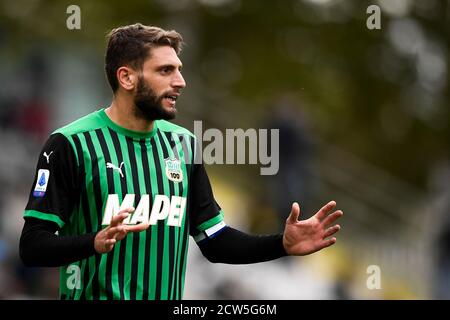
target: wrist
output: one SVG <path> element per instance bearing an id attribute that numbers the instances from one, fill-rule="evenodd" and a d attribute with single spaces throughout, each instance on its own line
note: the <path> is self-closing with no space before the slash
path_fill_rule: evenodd
<path id="1" fill-rule="evenodd" d="M 91 247 L 92 247 L 95 254 L 100 254 L 102 253 L 100 248 L 99 245 L 99 241 L 98 236 L 100 232 L 101 231 L 96 231 L 98 232 L 93 232 L 90 234 L 91 238 Z"/>
<path id="2" fill-rule="evenodd" d="M 282 232 L 280 235 L 279 233 L 280 240 L 280 244 L 279 249 L 281 255 L 282 253 L 282 256 L 286 256 L 290 255 L 287 250 L 285 242 L 284 234 Z"/>

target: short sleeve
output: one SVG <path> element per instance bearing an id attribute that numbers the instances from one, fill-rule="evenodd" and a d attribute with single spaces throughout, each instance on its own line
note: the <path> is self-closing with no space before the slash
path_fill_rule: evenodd
<path id="1" fill-rule="evenodd" d="M 49 137 L 42 150 L 39 156 L 34 179 L 27 204 L 24 213 L 24 217 L 31 217 L 54 222 L 61 228 L 69 221 L 72 212 L 75 206 L 79 187 L 78 171 L 76 157 L 73 149 L 70 143 L 66 137 L 58 132 Z"/>
<path id="2" fill-rule="evenodd" d="M 212 237 L 225 227 L 224 216 L 223 212 L 221 208 L 214 198 L 210 182 L 207 173 L 203 164 L 194 164 L 190 185 L 191 190 L 189 202 L 190 226 L 190 233 L 197 242 L 202 240 L 206 237 Z"/>

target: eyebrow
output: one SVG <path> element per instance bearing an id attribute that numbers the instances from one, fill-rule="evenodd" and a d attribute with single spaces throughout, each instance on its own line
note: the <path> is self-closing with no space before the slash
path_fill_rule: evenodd
<path id="1" fill-rule="evenodd" d="M 160 66 L 159 67 L 158 65 L 157 70 L 160 70 L 166 68 L 174 69 L 177 68 L 177 66 L 173 64 L 165 64 Z M 183 66 L 181 63 L 178 67 L 181 70 Z"/>

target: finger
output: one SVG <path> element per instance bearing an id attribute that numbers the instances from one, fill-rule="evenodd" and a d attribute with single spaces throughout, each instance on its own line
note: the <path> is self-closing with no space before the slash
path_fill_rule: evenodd
<path id="1" fill-rule="evenodd" d="M 123 213 L 130 213 L 136 210 L 135 209 L 134 207 L 129 207 L 125 209 L 124 209 L 120 211 L 119 210 L 119 215 Z"/>
<path id="2" fill-rule="evenodd" d="M 339 225 L 335 225 L 335 226 L 328 228 L 325 233 L 323 238 L 326 238 L 334 234 L 340 230 L 340 226 Z"/>
<path id="3" fill-rule="evenodd" d="M 141 224 L 133 225 L 127 225 L 125 226 L 125 230 L 128 232 L 138 232 L 146 230 L 149 226 L 149 224 L 147 223 L 139 223 Z"/>
<path id="4" fill-rule="evenodd" d="M 129 213 L 133 212 L 135 209 L 134 207 L 130 207 L 120 211 L 117 215 L 113 216 L 113 217 L 111 220 L 110 226 L 116 226 L 121 224 L 129 215 Z"/>
<path id="5" fill-rule="evenodd" d="M 126 213 L 121 213 L 113 216 L 110 223 L 110 226 L 113 227 L 117 226 L 122 224 L 125 219 L 129 216 L 129 213 L 125 212 Z"/>
<path id="6" fill-rule="evenodd" d="M 107 239 L 105 242 L 104 247 L 106 252 L 107 252 L 111 251 L 114 247 L 114 245 L 116 242 L 116 240 L 114 239 Z"/>
<path id="7" fill-rule="evenodd" d="M 115 244 L 117 240 L 115 239 L 107 239 L 106 241 L 105 239 L 105 244 L 109 246 L 112 245 L 114 245 Z"/>
<path id="8" fill-rule="evenodd" d="M 296 202 L 295 201 L 292 205 L 291 213 L 290 214 L 286 221 L 286 223 L 290 223 L 290 224 L 298 222 L 298 219 L 300 215 L 300 208 L 298 203 Z"/>
<path id="9" fill-rule="evenodd" d="M 343 212 L 340 210 L 338 210 L 329 215 L 323 220 L 323 224 L 326 226 L 328 226 L 332 224 L 339 218 L 343 216 Z"/>
<path id="10" fill-rule="evenodd" d="M 323 241 L 322 245 L 321 245 L 319 250 L 323 249 L 324 248 L 328 247 L 336 243 L 337 239 L 334 237 Z"/>
<path id="11" fill-rule="evenodd" d="M 331 201 L 324 206 L 316 213 L 316 217 L 320 220 L 322 220 L 327 214 L 329 212 L 336 206 L 336 202 L 335 201 Z"/>
<path id="12" fill-rule="evenodd" d="M 110 252 L 114 247 L 114 245 L 105 245 L 105 250 L 106 252 L 104 253 Z"/>
<path id="13" fill-rule="evenodd" d="M 118 226 L 116 227 L 111 227 L 106 230 L 106 236 L 108 239 L 112 239 L 115 238 L 116 234 L 124 231 L 124 227 L 122 226 Z"/>
<path id="14" fill-rule="evenodd" d="M 125 225 L 121 230 L 114 235 L 114 238 L 117 240 L 121 240 L 125 238 L 128 233 L 128 232 L 125 227 Z"/>

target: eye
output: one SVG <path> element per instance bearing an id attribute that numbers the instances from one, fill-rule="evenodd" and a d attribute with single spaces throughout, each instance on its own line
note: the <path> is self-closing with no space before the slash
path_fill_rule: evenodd
<path id="1" fill-rule="evenodd" d="M 164 67 L 160 69 L 160 73 L 164 75 L 169 74 L 171 70 L 171 68 L 169 67 Z"/>

